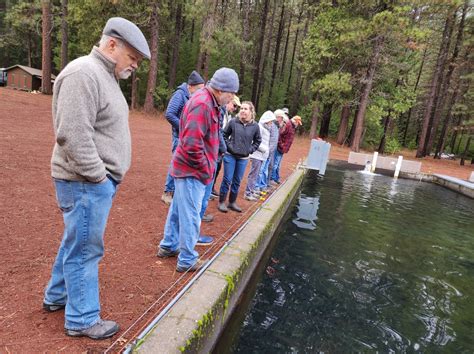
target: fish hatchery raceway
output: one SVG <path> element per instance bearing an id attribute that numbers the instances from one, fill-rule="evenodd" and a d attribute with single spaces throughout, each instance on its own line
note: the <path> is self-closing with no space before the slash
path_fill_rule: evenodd
<path id="1" fill-rule="evenodd" d="M 50 159 L 54 141 L 51 112 L 51 96 L 0 88 L 0 352 L 102 352 L 111 346 L 119 336 L 103 341 L 66 337 L 63 328 L 64 316 L 62 311 L 47 314 L 42 308 L 43 290 L 49 278 L 51 268 L 61 239 L 62 217 L 56 205 L 55 193 L 50 173 Z M 128 331 L 123 343 L 115 343 L 114 351 L 138 334 L 188 282 L 193 275 L 182 275 L 175 271 L 175 259 L 160 260 L 156 256 L 157 245 L 161 239 L 168 208 L 160 201 L 171 156 L 171 128 L 162 114 L 150 115 L 132 111 L 130 121 L 133 147 L 132 166 L 119 189 L 111 211 L 105 235 L 105 255 L 100 265 L 100 287 L 102 318 L 116 320 L 121 326 L 121 334 Z M 203 223 L 202 233 L 216 237 L 214 246 L 197 248 L 202 257 L 209 258 L 214 255 L 260 204 L 242 199 L 246 183 L 246 176 L 240 189 L 239 202 L 245 211 L 241 214 L 231 212 L 224 214 L 218 212 L 216 200 L 209 203 L 208 212 L 216 216 L 213 223 Z M 460 167 L 458 161 L 442 161 L 425 158 L 421 171 L 446 174 L 466 180 L 473 168 L 469 165 Z M 297 137 L 289 153 L 284 155 L 281 171 L 283 179 L 287 178 L 295 168 L 299 160 L 306 156 L 311 142 L 307 137 Z M 330 158 L 347 161 L 348 149 L 333 145 Z"/>

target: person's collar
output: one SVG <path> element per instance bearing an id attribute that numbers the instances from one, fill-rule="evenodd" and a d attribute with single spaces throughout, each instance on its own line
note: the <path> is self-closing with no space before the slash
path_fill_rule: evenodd
<path id="1" fill-rule="evenodd" d="M 104 68 L 115 77 L 115 72 L 116 62 L 101 52 L 97 46 L 94 46 L 90 54 L 93 58 L 97 59 L 101 64 L 103 64 Z"/>
<path id="2" fill-rule="evenodd" d="M 203 88 L 208 91 L 211 96 L 213 100 L 213 104 L 215 108 L 216 107 L 219 108 L 219 104 L 218 104 L 217 100 L 212 91 L 209 87 L 209 85 L 208 87 L 207 85 Z"/>

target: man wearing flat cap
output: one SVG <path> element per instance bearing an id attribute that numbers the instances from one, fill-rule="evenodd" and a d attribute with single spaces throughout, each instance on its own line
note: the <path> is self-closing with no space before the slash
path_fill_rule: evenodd
<path id="1" fill-rule="evenodd" d="M 194 92 L 204 87 L 204 80 L 197 71 L 192 71 L 188 78 L 187 82 L 183 82 L 176 90 L 171 97 L 166 110 L 165 115 L 166 118 L 172 127 L 172 152 L 173 154 L 178 144 L 179 132 L 179 120 L 184 106 Z M 161 199 L 165 204 L 170 205 L 171 203 L 175 188 L 173 179 L 168 170 L 164 192 Z"/>
<path id="2" fill-rule="evenodd" d="M 163 239 L 160 243 L 157 256 L 163 258 L 178 256 L 176 270 L 179 272 L 196 271 L 205 265 L 207 261 L 198 260 L 199 255 L 194 249 L 198 240 L 201 221 L 200 215 L 204 193 L 208 184 L 212 183 L 218 154 L 219 142 L 219 106 L 223 106 L 232 100 L 239 87 L 238 75 L 233 69 L 221 68 L 215 72 L 208 85 L 194 94 L 185 105 L 179 123 L 179 143 L 172 160 L 171 171 L 175 184 L 175 193 L 167 217 Z"/>
<path id="3" fill-rule="evenodd" d="M 118 79 L 127 79 L 137 68 L 142 58 L 150 59 L 150 51 L 144 35 L 136 25 L 125 19 L 116 17 L 108 20 L 98 47 L 94 47 L 89 55 L 74 60 L 59 74 L 55 82 L 53 96 L 53 123 L 55 135 L 55 142 L 51 163 L 58 205 L 63 214 L 64 228 L 63 238 L 52 269 L 52 274 L 44 294 L 43 307 L 48 313 L 65 309 L 65 330 L 67 335 L 77 337 L 83 336 L 98 339 L 110 338 L 120 329 L 115 321 L 100 319 L 98 265 L 104 253 L 104 231 L 118 184 L 122 181 L 131 163 L 131 141 L 128 119 L 129 108 L 118 83 Z"/>

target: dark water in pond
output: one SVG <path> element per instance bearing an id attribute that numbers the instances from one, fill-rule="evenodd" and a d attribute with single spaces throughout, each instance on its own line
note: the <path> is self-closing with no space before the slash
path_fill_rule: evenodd
<path id="1" fill-rule="evenodd" d="M 267 263 L 253 299 L 233 343 L 225 346 L 231 351 L 244 353 L 307 352 L 321 351 L 332 352 L 376 351 L 383 352 L 474 352 L 474 201 L 468 198 L 433 184 L 379 176 L 369 176 L 356 171 L 343 171 L 331 168 L 323 179 L 308 174 L 292 211 L 285 220 L 275 247 Z"/>

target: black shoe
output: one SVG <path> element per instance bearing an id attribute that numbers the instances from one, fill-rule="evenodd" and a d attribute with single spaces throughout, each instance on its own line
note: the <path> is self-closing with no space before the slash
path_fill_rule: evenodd
<path id="1" fill-rule="evenodd" d="M 179 250 L 177 250 L 173 251 L 169 250 L 159 247 L 157 254 L 157 257 L 162 258 L 167 258 L 176 256 L 179 254 Z"/>
<path id="2" fill-rule="evenodd" d="M 68 336 L 77 337 L 88 337 L 92 339 L 103 339 L 108 338 L 112 336 L 118 332 L 119 328 L 118 324 L 116 322 L 107 320 L 99 320 L 95 325 L 89 328 L 81 330 L 74 330 L 66 329 L 65 331 Z"/>
<path id="3" fill-rule="evenodd" d="M 43 303 L 43 309 L 48 312 L 55 312 L 64 309 L 66 305 L 64 304 L 48 304 L 44 302 Z"/>
<path id="4" fill-rule="evenodd" d="M 176 269 L 177 272 L 183 273 L 188 271 L 189 272 L 193 272 L 197 271 L 202 268 L 209 263 L 209 260 L 198 260 L 194 265 L 189 267 L 185 267 L 177 266 Z"/>

